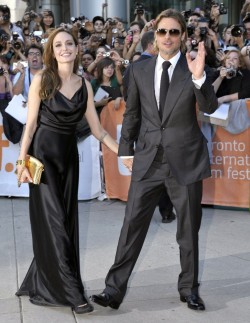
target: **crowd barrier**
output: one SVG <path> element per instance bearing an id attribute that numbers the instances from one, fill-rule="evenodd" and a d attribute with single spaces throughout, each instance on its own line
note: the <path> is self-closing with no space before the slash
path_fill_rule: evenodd
<path id="1" fill-rule="evenodd" d="M 99 151 L 100 147 L 99 141 L 92 136 L 90 136 L 83 141 L 78 143 L 80 172 L 79 175 L 79 192 L 78 196 L 79 200 L 86 200 L 95 198 L 101 195 L 101 188 L 100 155 Z M 17 179 L 14 173 L 15 169 L 15 162 L 19 156 L 20 144 L 13 144 L 6 139 L 3 130 L 2 121 L 2 117 L 0 114 L 0 196 L 14 196 L 27 197 L 29 193 L 28 186 L 27 184 L 23 184 L 19 189 L 17 186 Z"/>
<path id="2" fill-rule="evenodd" d="M 212 141 L 213 152 L 212 165 L 212 177 L 208 179 L 204 180 L 203 198 L 202 203 L 204 204 L 235 207 L 248 208 L 250 204 L 250 160 L 249 156 L 250 150 L 250 128 L 241 133 L 233 135 L 225 131 L 223 127 L 217 126 Z M 104 146 L 103 147 L 104 173 L 105 173 L 106 193 L 109 198 L 115 198 L 127 201 L 128 188 L 130 183 L 130 174 L 123 166 L 120 159 L 117 159 L 111 151 Z M 123 101 L 119 110 L 115 110 L 111 101 L 102 111 L 101 116 L 101 121 L 105 129 L 115 138 L 119 141 L 121 127 L 125 105 Z M 248 100 L 248 111 L 250 117 L 250 103 Z"/>

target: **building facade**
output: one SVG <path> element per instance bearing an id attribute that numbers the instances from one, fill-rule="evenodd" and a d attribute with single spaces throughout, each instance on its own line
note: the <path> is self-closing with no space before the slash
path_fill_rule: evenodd
<path id="1" fill-rule="evenodd" d="M 145 8 L 146 14 L 146 18 L 149 20 L 155 18 L 159 12 L 167 8 L 174 8 L 181 11 L 186 11 L 190 9 L 203 8 L 205 0 L 145 0 L 141 1 L 129 0 L 79 0 L 10 0 L 1 0 L 1 4 L 7 4 L 11 9 L 12 21 L 20 20 L 26 8 L 29 10 L 32 9 L 38 12 L 48 8 L 54 12 L 57 25 L 61 22 L 69 22 L 72 16 L 77 17 L 84 15 L 90 19 L 97 15 L 103 16 L 104 18 L 118 16 L 128 23 L 134 20 L 134 13 L 137 3 L 140 3 Z M 223 2 L 226 8 L 228 8 L 228 13 L 221 16 L 220 22 L 223 24 L 234 24 L 239 22 L 240 13 L 244 0 L 224 0 Z"/>

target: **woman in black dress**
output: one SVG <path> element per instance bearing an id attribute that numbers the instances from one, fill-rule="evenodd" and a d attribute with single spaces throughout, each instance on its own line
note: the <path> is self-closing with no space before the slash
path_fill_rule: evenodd
<path id="1" fill-rule="evenodd" d="M 117 144 L 100 125 L 94 104 L 91 85 L 85 80 L 76 74 L 78 66 L 77 50 L 77 41 L 69 31 L 59 28 L 50 35 L 44 51 L 44 63 L 46 68 L 35 76 L 30 87 L 28 102 L 28 117 L 19 157 L 17 161 L 17 175 L 20 182 L 30 182 L 30 218 L 32 233 L 34 258 L 17 295 L 28 295 L 32 303 L 38 305 L 69 306 L 77 313 L 87 313 L 93 310 L 92 305 L 88 303 L 84 294 L 84 288 L 80 277 L 78 230 L 78 178 L 79 172 L 77 144 L 75 132 L 77 124 L 85 114 L 93 135 L 117 153 Z M 25 165 L 27 154 L 32 155 L 40 160 L 45 166 L 40 185 L 32 185 L 32 179 Z"/>

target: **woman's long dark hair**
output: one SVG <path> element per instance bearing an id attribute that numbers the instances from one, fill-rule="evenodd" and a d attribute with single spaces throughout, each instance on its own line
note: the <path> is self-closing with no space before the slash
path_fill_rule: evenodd
<path id="1" fill-rule="evenodd" d="M 50 28 L 55 28 L 55 18 L 53 12 L 49 10 L 44 10 L 42 14 L 43 17 L 40 23 L 40 25 L 42 28 L 44 33 L 46 32 L 45 25 L 43 19 L 45 16 L 46 13 L 46 16 L 49 16 L 53 18 L 53 22 L 52 23 L 49 27 Z"/>
<path id="2" fill-rule="evenodd" d="M 102 58 L 97 64 L 97 83 L 100 84 L 102 83 L 103 79 L 103 69 L 108 66 L 113 65 L 115 68 L 115 64 L 114 62 L 111 58 L 107 57 Z M 114 73 L 111 78 L 111 81 L 115 76 L 115 70 Z"/>

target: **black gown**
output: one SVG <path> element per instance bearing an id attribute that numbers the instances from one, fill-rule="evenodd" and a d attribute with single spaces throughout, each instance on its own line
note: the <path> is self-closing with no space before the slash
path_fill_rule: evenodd
<path id="1" fill-rule="evenodd" d="M 29 184 L 30 190 L 29 206 L 34 258 L 26 276 L 16 296 L 28 295 L 31 302 L 39 305 L 76 306 L 86 303 L 84 295 L 84 288 L 81 280 L 79 258 L 78 194 L 79 160 L 75 131 L 77 123 L 81 120 L 86 110 L 87 102 L 87 89 L 83 79 L 83 83 L 70 100 L 58 90 L 52 99 L 42 101 L 39 112 L 38 126 L 30 148 L 29 153 L 39 159 L 45 165 L 40 185 Z"/>

